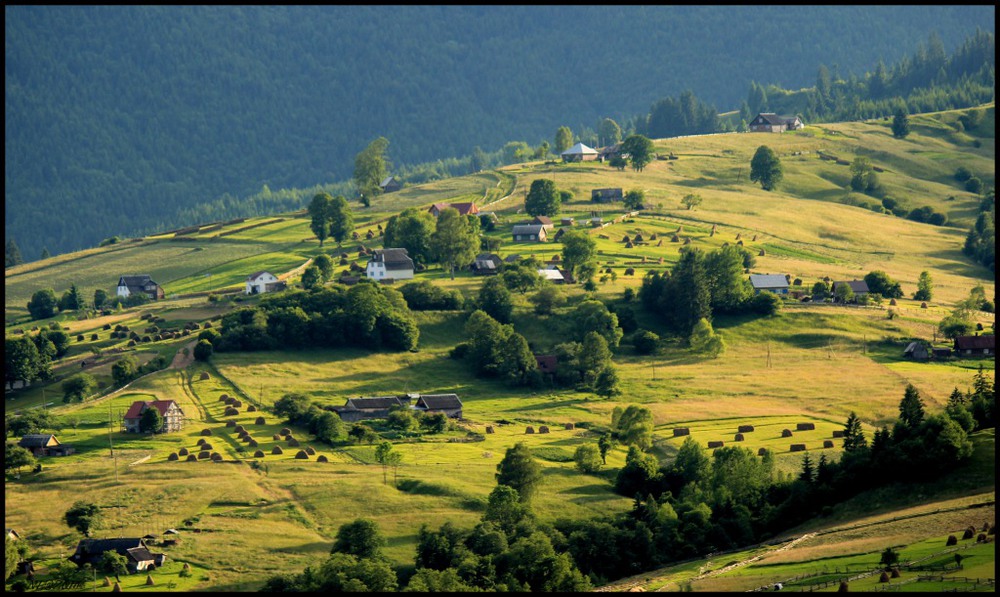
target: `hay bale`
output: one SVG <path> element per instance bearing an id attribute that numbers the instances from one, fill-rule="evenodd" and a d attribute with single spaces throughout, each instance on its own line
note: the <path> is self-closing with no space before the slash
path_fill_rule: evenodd
<path id="1" fill-rule="evenodd" d="M 276 446 L 272 449 L 271 453 L 275 455 L 279 455 L 284 453 L 280 447 L 281 446 Z"/>
<path id="2" fill-rule="evenodd" d="M 256 458 L 261 458 L 265 457 L 265 455 L 263 451 L 259 450 L 256 450 L 253 456 Z"/>
<path id="3" fill-rule="evenodd" d="M 246 412 L 257 412 L 257 408 L 253 405 L 249 405 L 246 410 Z"/>
<path id="4" fill-rule="evenodd" d="M 243 402 L 237 399 L 234 399 L 231 403 L 231 405 L 237 408 L 242 408 L 243 406 Z"/>
<path id="5" fill-rule="evenodd" d="M 316 454 L 316 453 L 315 449 L 311 446 L 307 446 L 305 450 L 307 454 L 311 456 Z"/>
<path id="6" fill-rule="evenodd" d="M 219 453 L 215 452 L 211 454 L 211 460 L 216 461 L 222 461 L 223 457 Z"/>
<path id="7" fill-rule="evenodd" d="M 256 417 L 255 424 L 260 425 L 265 425 L 266 423 L 266 419 L 262 416 Z"/>
<path id="8" fill-rule="evenodd" d="M 734 437 L 734 441 L 741 442 L 745 439 L 743 434 L 741 433 L 737 433 Z"/>
<path id="9" fill-rule="evenodd" d="M 541 434 L 545 434 L 549 433 L 549 429 L 548 427 L 543 425 L 539 427 L 539 433 Z"/>
<path id="10" fill-rule="evenodd" d="M 208 459 L 211 457 L 211 453 L 207 451 L 203 451 L 198 453 L 197 459 L 200 460 Z"/>
<path id="11" fill-rule="evenodd" d="M 231 406 L 228 406 L 224 412 L 224 416 L 235 416 L 239 414 L 239 410 Z"/>
<path id="12" fill-rule="evenodd" d="M 202 381 L 211 379 L 210 378 L 210 374 L 207 372 L 202 372 L 199 377 L 199 380 L 203 380 Z"/>
<path id="13" fill-rule="evenodd" d="M 108 587 L 112 586 L 112 584 L 110 581 L 109 577 L 105 577 L 104 580 L 103 586 Z"/>
<path id="14" fill-rule="evenodd" d="M 949 535 L 949 536 L 946 542 L 946 546 L 950 546 L 957 545 L 958 541 L 957 537 L 954 535 Z"/>
<path id="15" fill-rule="evenodd" d="M 834 448 L 834 442 L 831 440 L 824 440 L 823 444 L 823 448 Z"/>
<path id="16" fill-rule="evenodd" d="M 190 452 L 186 449 L 188 448 L 181 448 L 178 453 L 179 456 L 187 456 L 189 453 Z"/>
<path id="17" fill-rule="evenodd" d="M 172 453 L 167 457 L 168 461 L 176 461 L 180 458 L 179 457 L 177 453 Z"/>
<path id="18" fill-rule="evenodd" d="M 753 425 L 740 425 L 738 428 L 738 432 L 741 433 L 753 432 L 755 429 Z"/>
<path id="19" fill-rule="evenodd" d="M 887 572 L 883 571 L 880 576 L 879 581 L 881 583 L 888 583 L 890 579 L 890 578 Z"/>
<path id="20" fill-rule="evenodd" d="M 231 397 L 227 394 L 224 393 L 220 396 L 220 400 L 224 401 L 228 401 L 230 398 Z"/>
<path id="21" fill-rule="evenodd" d="M 815 423 L 799 423 L 795 426 L 797 431 L 802 431 L 815 430 Z"/>
<path id="22" fill-rule="evenodd" d="M 207 442 L 208 441 L 203 438 L 199 438 L 197 442 L 196 443 L 197 446 L 201 446 L 203 444 Z"/>
<path id="23" fill-rule="evenodd" d="M 974 528 L 970 526 L 964 531 L 962 539 L 967 540 L 973 538 L 975 535 L 975 530 Z"/>
<path id="24" fill-rule="evenodd" d="M 790 451 L 792 452 L 805 451 L 806 449 L 806 445 L 804 444 L 791 444 L 790 447 Z"/>
<path id="25" fill-rule="evenodd" d="M 920 306 L 920 308 L 925 309 L 929 308 L 928 307 L 926 302 L 922 302 Z"/>
<path id="26" fill-rule="evenodd" d="M 120 586 L 119 582 L 115 582 L 111 591 L 112 592 L 122 592 L 121 586 Z"/>
<path id="27" fill-rule="evenodd" d="M 289 435 L 291 434 L 291 430 L 288 428 L 282 428 L 279 432 L 280 435 Z"/>
<path id="28" fill-rule="evenodd" d="M 673 437 L 686 436 L 690 434 L 689 428 L 673 428 Z"/>
<path id="29" fill-rule="evenodd" d="M 309 456 L 306 451 L 302 450 L 299 450 L 294 457 L 296 459 L 307 459 L 310 457 Z"/>
<path id="30" fill-rule="evenodd" d="M 897 304 L 897 302 L 895 298 L 892 298 L 889 303 L 890 306 L 896 306 Z"/>
<path id="31" fill-rule="evenodd" d="M 287 441 L 287 445 L 291 447 L 298 447 L 300 446 L 300 442 L 296 439 L 294 437 L 290 437 Z"/>
<path id="32" fill-rule="evenodd" d="M 234 431 L 239 434 L 242 434 L 246 432 L 246 428 L 241 425 L 236 425 Z"/>
<path id="33" fill-rule="evenodd" d="M 236 421 L 231 419 L 226 422 L 226 427 L 235 427 L 236 425 Z"/>
<path id="34" fill-rule="evenodd" d="M 196 455 L 194 454 L 189 454 L 187 458 L 186 457 L 186 461 L 197 461 L 198 459 Z"/>
<path id="35" fill-rule="evenodd" d="M 845 430 L 834 430 L 832 433 L 832 437 L 835 438 L 843 438 L 845 434 Z"/>
<path id="36" fill-rule="evenodd" d="M 328 462 L 328 460 L 327 456 L 323 455 L 321 455 L 317 458 L 317 462 Z"/>
<path id="37" fill-rule="evenodd" d="M 670 241 L 676 243 L 676 242 L 680 242 L 680 239 L 678 235 L 676 234 L 675 234 L 671 236 Z"/>
<path id="38" fill-rule="evenodd" d="M 493 426 L 489 425 L 487 425 L 485 429 L 486 434 L 494 434 L 495 432 Z"/>
<path id="39" fill-rule="evenodd" d="M 898 569 L 899 568 L 892 568 L 890 575 L 891 578 L 898 578 L 900 577 L 900 573 Z"/>
<path id="40" fill-rule="evenodd" d="M 981 533 L 977 535 L 976 540 L 977 543 L 985 543 L 987 540 L 987 536 L 985 533 Z"/>
<path id="41" fill-rule="evenodd" d="M 201 444 L 201 450 L 204 451 L 209 451 L 213 449 L 213 447 L 208 442 L 204 442 L 206 443 Z"/>
<path id="42" fill-rule="evenodd" d="M 781 437 L 784 438 L 788 437 L 792 437 L 792 431 L 788 429 L 784 429 L 781 433 Z"/>
<path id="43" fill-rule="evenodd" d="M 765 256 L 766 254 L 766 253 L 764 249 L 760 249 L 758 256 Z"/>
<path id="44" fill-rule="evenodd" d="M 709 449 L 720 448 L 724 446 L 724 442 L 722 441 L 709 441 L 708 443 L 708 447 Z"/>
<path id="45" fill-rule="evenodd" d="M 200 435 L 205 436 L 211 436 L 212 434 L 212 430 L 208 428 L 204 428 L 200 433 Z"/>
<path id="46" fill-rule="evenodd" d="M 763 447 L 760 447 L 758 451 L 758 456 L 763 456 L 767 453 L 767 449 Z"/>
<path id="47" fill-rule="evenodd" d="M 276 434 L 272 436 L 272 439 L 276 441 L 281 441 L 282 439 L 282 437 L 278 434 Z"/>
<path id="48" fill-rule="evenodd" d="M 252 439 L 250 439 L 248 443 L 248 446 L 251 447 L 257 447 L 260 445 L 259 444 L 256 440 Z"/>
<path id="49" fill-rule="evenodd" d="M 534 428 L 531 426 L 527 426 L 525 430 L 525 434 L 534 434 L 535 432 Z"/>
<path id="50" fill-rule="evenodd" d="M 574 423 L 567 423 L 564 425 L 564 429 L 567 430 L 573 430 L 576 428 L 575 427 Z"/>

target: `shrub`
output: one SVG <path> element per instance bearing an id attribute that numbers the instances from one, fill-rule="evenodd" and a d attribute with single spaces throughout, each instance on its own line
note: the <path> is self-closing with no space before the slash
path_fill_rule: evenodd
<path id="1" fill-rule="evenodd" d="M 639 354 L 647 355 L 655 353 L 658 348 L 660 339 L 658 335 L 648 330 L 639 330 L 633 335 L 632 342 L 635 349 Z"/>

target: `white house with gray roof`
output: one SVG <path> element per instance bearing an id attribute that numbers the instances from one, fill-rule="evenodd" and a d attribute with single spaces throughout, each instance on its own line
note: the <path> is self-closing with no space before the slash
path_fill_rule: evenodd
<path id="1" fill-rule="evenodd" d="M 784 295 L 789 293 L 789 285 L 786 275 L 780 274 L 752 274 L 748 277 L 756 295 L 763 291 L 767 291 L 775 294 Z"/>
<path id="2" fill-rule="evenodd" d="M 373 251 L 372 256 L 366 267 L 366 277 L 378 281 L 389 280 L 414 279 L 414 265 L 405 248 L 388 248 Z"/>

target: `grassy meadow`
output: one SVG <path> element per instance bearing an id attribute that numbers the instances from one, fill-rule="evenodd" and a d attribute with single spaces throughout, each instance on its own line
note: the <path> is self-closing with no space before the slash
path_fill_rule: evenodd
<path id="1" fill-rule="evenodd" d="M 545 473 L 533 510 L 543 519 L 595 517 L 628 510 L 633 501 L 614 494 L 610 486 L 627 450 L 616 446 L 599 474 L 577 473 L 571 457 L 579 445 L 595 442 L 615 406 L 640 403 L 653 411 L 655 455 L 669 462 L 682 440 L 672 430 L 684 426 L 703 447 L 711 441 L 774 450 L 779 471 L 792 473 L 802 461 L 789 445 L 803 442 L 812 457 L 839 458 L 842 443 L 831 436 L 854 410 L 869 433 L 895 419 L 906 384 L 916 385 L 929 412 L 940 412 L 953 388 L 968 389 L 978 368 L 994 369 L 994 358 L 912 362 L 901 355 L 909 340 L 934 338 L 937 323 L 979 283 L 994 297 L 995 276 L 960 253 L 979 200 L 952 178 L 960 164 L 993 186 L 995 150 L 993 135 L 957 133 L 953 126 L 959 111 L 911 117 L 911 136 L 894 140 L 885 121 L 827 124 L 781 135 L 727 134 L 656 140 L 657 152 L 678 158 L 653 161 L 641 174 L 600 164 L 525 164 L 414 186 L 375 199 L 369 209 L 353 205 L 358 240 L 318 244 L 302 211 L 173 231 L 9 268 L 5 272 L 5 322 L 8 336 L 55 322 L 73 336 L 68 355 L 55 365 L 53 378 L 7 394 L 8 413 L 45 405 L 60 418 L 59 440 L 77 447 L 73 456 L 43 459 L 41 472 L 7 476 L 5 525 L 17 529 L 44 562 L 68 556 L 81 536 L 61 522 L 61 514 L 81 497 L 102 505 L 105 515 L 97 536 L 137 536 L 176 527 L 182 536 L 150 588 L 138 576 L 125 579 L 125 590 L 249 590 L 273 574 L 299 572 L 328 554 L 339 526 L 362 516 L 374 517 L 389 542 L 385 553 L 400 567 L 412 566 L 419 526 L 474 526 L 495 483 L 496 465 L 514 442 L 527 442 Z M 510 225 L 528 220 L 522 204 L 532 181 L 541 177 L 574 194 L 558 217 L 572 217 L 596 239 L 602 279 L 593 294 L 576 285 L 564 287 L 569 303 L 550 316 L 535 315 L 525 295 L 515 294 L 514 326 L 540 354 L 574 336 L 573 306 L 589 296 L 620 301 L 626 288 L 638 289 L 646 271 L 671 268 L 684 245 L 708 251 L 739 242 L 757 257 L 751 272 L 787 274 L 808 292 L 817 280 L 855 280 L 879 268 L 901 283 L 905 294 L 888 318 L 888 305 L 855 307 L 787 300 L 776 317 L 717 316 L 712 323 L 725 342 L 726 351 L 715 360 L 693 353 L 636 302 L 631 305 L 639 325 L 663 337 L 657 355 L 641 356 L 625 341 L 614 354 L 623 393 L 612 400 L 565 388 L 522 389 L 478 378 L 447 353 L 464 338 L 464 311 L 414 312 L 421 337 L 416 352 L 376 353 L 358 348 L 214 354 L 210 362 L 152 373 L 113 393 L 79 404 L 63 405 L 60 385 L 67 376 L 85 370 L 107 388 L 112 364 L 125 352 L 134 351 L 143 363 L 161 354 L 169 360 L 198 335 L 129 344 L 109 335 L 118 324 L 142 334 L 154 316 L 160 329 L 179 330 L 188 322 L 217 324 L 224 312 L 259 301 L 237 293 L 250 273 L 266 269 L 296 285 L 299 267 L 321 252 L 364 266 L 357 249 L 382 245 L 364 235 L 404 208 L 473 200 L 501 220 L 489 236 L 502 240 L 500 255 L 534 255 L 548 262 L 563 251 L 559 242 L 511 242 Z M 742 590 L 839 566 L 868 566 L 889 541 L 911 559 L 934 554 L 953 530 L 994 517 L 992 505 L 966 509 L 996 489 L 991 436 L 976 438 L 978 468 L 946 487 L 873 495 L 840 506 L 826 519 L 793 532 L 818 534 L 778 553 L 779 545 L 686 564 L 643 577 L 646 589 Z M 276 434 L 287 425 L 268 410 L 289 391 L 301 393 L 324 405 L 342 405 L 348 397 L 403 393 L 457 393 L 464 403 L 464 420 L 443 434 L 394 441 L 404 460 L 395 473 L 375 463 L 373 446 L 319 444 L 303 429 L 290 427 L 299 447 Z M 165 288 L 168 299 L 106 315 L 61 313 L 50 321 L 30 322 L 25 306 L 34 291 L 50 286 L 59 297 L 74 282 L 89 299 L 97 287 L 112 293 L 120 275 L 147 273 Z M 933 227 L 849 204 L 866 198 L 848 191 L 849 167 L 819 158 L 819 152 L 848 160 L 869 156 L 890 194 L 912 207 L 929 205 L 948 214 L 949 225 Z M 182 432 L 151 436 L 122 433 L 119 418 L 134 400 L 175 399 L 186 416 Z M 781 157 L 786 179 L 773 193 L 748 180 L 750 157 L 762 143 Z M 591 203 L 592 188 L 644 189 L 649 209 L 624 219 L 621 205 Z M 437 265 L 416 276 L 475 298 L 482 281 L 465 270 L 452 277 Z M 992 545 L 969 548 L 965 576 L 986 575 L 979 562 L 992 561 Z M 922 270 L 933 277 L 935 295 L 926 308 L 910 299 Z M 197 456 L 202 438 L 222 460 L 169 460 L 183 449 Z M 729 561 L 765 556 L 733 571 L 693 580 Z M 244 401 L 236 416 L 224 415 L 223 393 Z M 918 529 L 889 520 L 908 512 L 921 515 Z M 228 421 L 246 428 L 258 446 L 240 440 Z M 704 202 L 689 211 L 680 201 L 691 192 Z M 593 211 L 612 224 L 589 229 Z M 994 314 L 978 312 L 975 318 L 989 330 Z M 195 568 L 191 577 L 178 576 L 181 561 Z M 736 442 L 739 424 L 756 427 Z M 304 460 L 294 457 L 308 446 L 315 451 Z M 627 249 L 623 237 L 644 239 Z M 813 423 L 816 429 L 798 431 L 797 423 Z"/>

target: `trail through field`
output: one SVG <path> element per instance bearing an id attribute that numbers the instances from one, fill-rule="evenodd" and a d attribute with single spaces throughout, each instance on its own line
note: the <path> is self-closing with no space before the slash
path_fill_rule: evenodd
<path id="1" fill-rule="evenodd" d="M 793 540 L 786 543 L 777 549 L 763 552 L 749 558 L 728 565 L 721 568 L 700 574 L 690 579 L 691 582 L 719 575 L 753 563 L 765 557 L 771 556 L 791 548 L 800 543 L 816 536 L 815 532 L 807 533 Z M 663 592 L 670 586 L 670 582 L 666 585 L 658 589 L 657 592 Z M 711 562 L 707 562 L 706 567 L 711 565 Z"/>
<path id="2" fill-rule="evenodd" d="M 170 365 L 170 369 L 183 369 L 190 365 L 194 360 L 193 351 L 198 340 L 194 340 L 180 349 L 174 357 Z"/>

